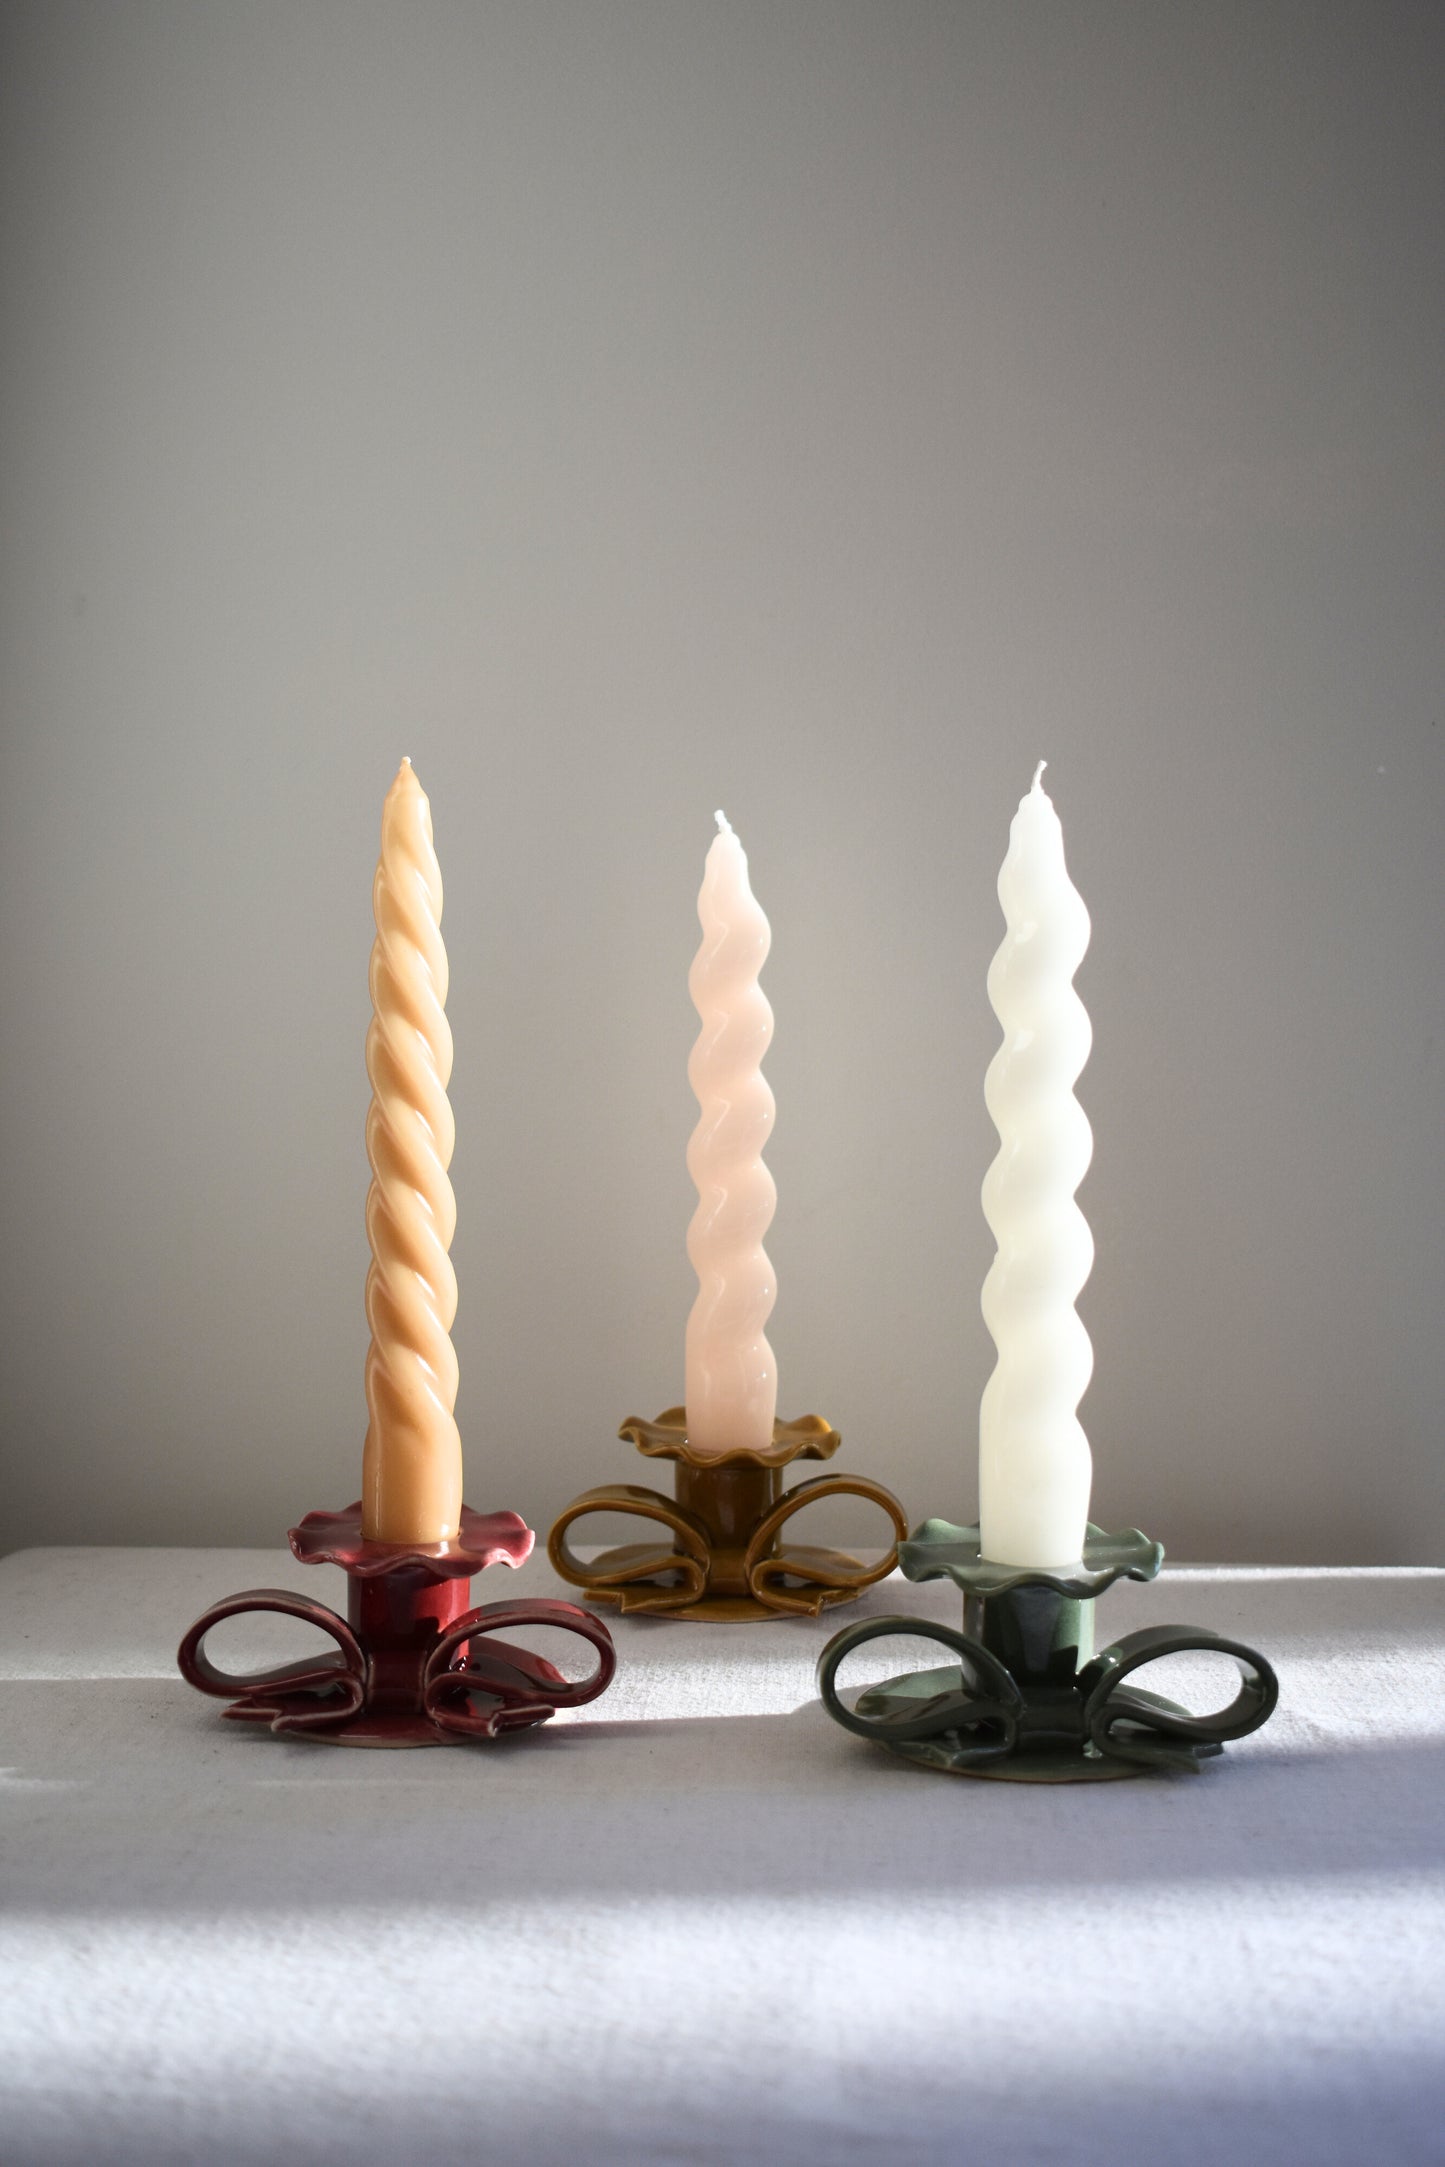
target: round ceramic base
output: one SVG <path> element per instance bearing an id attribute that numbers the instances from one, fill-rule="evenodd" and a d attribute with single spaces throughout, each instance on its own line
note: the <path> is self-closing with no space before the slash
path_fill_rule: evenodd
<path id="1" fill-rule="evenodd" d="M 443 1731 L 425 1716 L 402 1713 L 370 1715 L 363 1713 L 342 1724 L 283 1730 L 277 1734 L 301 1743 L 379 1749 L 459 1746 L 471 1742 L 465 1734 Z M 511 1720 L 501 1727 L 509 1731 L 535 1728 L 550 1719 L 551 1711 L 526 1721 Z M 237 1721 L 254 1723 L 259 1719 L 254 1709 L 241 1704 L 222 1712 Z"/>
<path id="2" fill-rule="evenodd" d="M 898 1757 L 934 1771 L 994 1781 L 1052 1784 L 1121 1780 L 1153 1773 L 1148 1766 L 1103 1756 L 1088 1746 L 1075 1753 L 1018 1752 L 996 1761 L 979 1763 L 965 1758 L 948 1745 L 946 1734 L 931 1739 L 890 1741 L 881 1735 L 877 1741 Z M 864 1691 L 855 1705 L 857 1714 L 872 1721 L 915 1714 L 920 1703 L 960 1691 L 962 1676 L 959 1666 L 944 1666 L 892 1678 Z M 1161 1696 L 1138 1694 L 1160 1708 L 1182 1716 L 1186 1711 Z"/>
<path id="3" fill-rule="evenodd" d="M 297 1734 L 312 1741 L 340 1746 L 383 1749 L 465 1745 L 471 1742 L 462 1734 L 444 1732 L 423 1716 L 396 1715 L 362 1718 L 329 1731 L 318 1730 Z M 551 1719 L 549 1712 L 528 1722 L 512 1721 L 503 1726 L 508 1732 L 536 1728 Z"/>
<path id="4" fill-rule="evenodd" d="M 408 1712 L 374 1713 L 362 1711 L 337 1725 L 315 1725 L 281 1730 L 276 1734 L 298 1742 L 370 1748 L 405 1748 L 466 1744 L 464 1735 L 443 1733 L 426 1715 Z M 237 1702 L 223 1711 L 223 1717 L 241 1724 L 265 1724 L 268 1729 L 276 1729 L 276 1710 L 261 1710 L 245 1702 Z"/>
<path id="5" fill-rule="evenodd" d="M 656 1616 L 702 1623 L 765 1623 L 800 1614 L 789 1607 L 767 1604 L 746 1593 L 706 1593 L 688 1602 L 684 1589 L 653 1580 L 614 1586 L 585 1585 L 584 1592 L 589 1603 L 610 1605 L 632 1616 Z M 857 1585 L 827 1585 L 847 1573 L 858 1574 L 866 1569 L 857 1558 L 831 1549 L 798 1547 L 789 1551 L 789 1561 L 817 1575 L 817 1582 L 803 1580 L 819 1609 L 857 1599 Z M 606 1551 L 590 1561 L 590 1569 L 600 1575 L 623 1574 L 631 1567 L 657 1558 L 654 1546 L 630 1545 Z"/>
<path id="6" fill-rule="evenodd" d="M 394 1749 L 469 1744 L 467 1733 L 445 1729 L 418 1708 L 362 1709 L 335 1725 L 308 1723 L 302 1727 L 277 1729 L 277 1718 L 283 1711 L 280 1703 L 263 1708 L 240 1700 L 223 1711 L 225 1718 L 242 1723 L 265 1723 L 278 1735 L 301 1742 L 374 1749 Z M 532 1716 L 510 1710 L 498 1728 L 504 1731 L 518 1731 L 538 1727 L 549 1719 L 554 1710 L 547 1708 Z M 561 1687 L 567 1683 L 562 1673 L 543 1658 L 533 1657 L 534 1666 L 546 1683 Z"/>
<path id="7" fill-rule="evenodd" d="M 622 1602 L 621 1591 L 589 1589 L 585 1591 L 589 1603 L 609 1605 L 634 1617 L 656 1617 L 704 1624 L 741 1623 L 759 1623 L 778 1618 L 782 1613 L 768 1610 L 748 1596 L 706 1596 L 681 1608 L 660 1603 Z"/>
<path id="8" fill-rule="evenodd" d="M 317 1729 L 287 1734 L 312 1742 L 341 1746 L 379 1749 L 461 1745 L 469 1742 L 459 1735 L 443 1733 L 424 1716 L 397 1714 L 390 1716 L 360 1716 L 333 1729 Z"/>

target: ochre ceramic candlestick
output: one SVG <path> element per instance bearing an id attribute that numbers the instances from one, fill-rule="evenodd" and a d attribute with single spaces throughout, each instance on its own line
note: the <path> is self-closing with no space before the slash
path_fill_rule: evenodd
<path id="1" fill-rule="evenodd" d="M 841 1440 L 821 1416 L 778 1420 L 776 1367 L 765 1329 L 777 1291 L 764 1243 L 777 1197 L 762 1154 L 775 1115 L 773 1096 L 761 1069 L 774 1023 L 759 977 L 771 943 L 769 924 L 751 892 L 746 854 L 721 811 L 697 903 L 702 937 L 688 980 L 701 1025 L 688 1066 L 700 1113 L 688 1149 L 688 1165 L 699 1195 L 687 1238 L 699 1289 L 686 1327 L 685 1404 L 669 1407 L 654 1421 L 629 1417 L 618 1433 L 646 1457 L 674 1462 L 673 1494 L 630 1481 L 602 1485 L 575 1498 L 552 1527 L 548 1551 L 556 1571 L 594 1600 L 634 1612 L 713 1622 L 744 1622 L 807 1614 L 851 1599 L 892 1570 L 907 1522 L 893 1494 L 869 1478 L 832 1473 L 782 1489 L 782 1469 L 796 1459 L 830 1459 Z M 796 1545 L 791 1524 L 804 1507 L 840 1495 L 865 1498 L 885 1511 L 892 1536 L 882 1559 L 871 1565 L 845 1551 Z M 570 1548 L 569 1533 L 578 1522 L 599 1514 L 642 1519 L 651 1537 L 583 1560 Z"/>
<path id="2" fill-rule="evenodd" d="M 653 1422 L 630 1417 L 618 1433 L 648 1458 L 674 1461 L 674 1495 L 627 1482 L 602 1485 L 575 1498 L 550 1530 L 549 1555 L 556 1571 L 593 1601 L 615 1604 L 623 1611 L 711 1622 L 758 1622 L 788 1615 L 816 1615 L 826 1607 L 849 1601 L 892 1571 L 907 1523 L 897 1499 L 877 1481 L 843 1472 L 814 1477 L 783 1490 L 781 1470 L 796 1459 L 831 1459 L 841 1438 L 819 1415 L 774 1424 L 772 1442 L 767 1448 L 701 1452 L 688 1439 L 684 1408 L 668 1408 Z M 845 1551 L 796 1545 L 789 1524 L 799 1512 L 827 1497 L 858 1496 L 881 1507 L 893 1536 L 882 1558 L 871 1565 Z M 606 1550 L 590 1561 L 577 1557 L 567 1540 L 576 1523 L 594 1514 L 628 1514 L 651 1524 L 653 1540 Z"/>

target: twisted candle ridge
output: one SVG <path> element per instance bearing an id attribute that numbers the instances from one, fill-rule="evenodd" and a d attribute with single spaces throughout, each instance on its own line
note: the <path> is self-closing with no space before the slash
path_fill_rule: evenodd
<path id="1" fill-rule="evenodd" d="M 1074 1196 L 1091 1160 L 1093 1133 L 1072 1089 L 1092 1045 L 1090 1019 L 1071 982 L 1088 946 L 1090 917 L 1066 873 L 1061 825 L 1037 775 L 1013 823 L 998 888 L 1007 930 L 988 973 L 988 994 L 1005 1036 L 987 1071 L 984 1096 L 1001 1144 L 982 1186 L 983 1207 L 998 1248 L 982 1292 L 982 1309 L 999 1357 L 983 1395 L 980 1418 L 980 1499 L 983 1554 L 1007 1564 L 1058 1567 L 1082 1553 L 1091 1478 L 1091 1454 L 1076 1409 L 1092 1373 L 1093 1348 L 1073 1306 L 1093 1264 L 1093 1236 Z"/>
<path id="2" fill-rule="evenodd" d="M 709 1454 L 741 1449 L 765 1450 L 772 1440 L 777 1394 L 776 1364 L 764 1330 L 775 1301 L 775 1282 L 763 1242 L 776 1206 L 776 1187 L 761 1155 L 773 1124 L 776 1103 L 760 1068 L 773 1032 L 773 1012 L 757 980 L 771 944 L 769 922 L 751 894 L 743 849 L 720 813 L 718 834 L 709 851 L 698 906 L 703 938 L 689 974 L 689 990 L 702 1022 L 687 1070 L 701 1113 L 688 1147 L 687 1165 L 700 1197 L 688 1230 L 687 1250 L 700 1284 L 686 1332 L 686 1432 L 694 1450 Z"/>
<path id="3" fill-rule="evenodd" d="M 369 1420 L 363 1463 L 363 1533 L 368 1539 L 395 1542 L 448 1542 L 459 1532 L 462 1496 L 462 1450 L 454 1412 L 459 1368 L 449 1335 L 457 1307 L 457 1283 L 448 1253 L 457 1217 L 449 1173 L 455 1129 L 446 1090 L 452 1066 L 452 1037 L 445 1013 L 449 965 L 440 932 L 443 893 L 428 801 L 408 762 L 403 762 L 384 805 L 380 857 L 372 889 L 376 930 L 369 971 L 373 1016 L 366 1042 L 366 1065 L 372 1091 L 365 1141 L 372 1177 L 365 1207 L 371 1256 L 364 1301 L 372 1338 L 364 1371 Z"/>

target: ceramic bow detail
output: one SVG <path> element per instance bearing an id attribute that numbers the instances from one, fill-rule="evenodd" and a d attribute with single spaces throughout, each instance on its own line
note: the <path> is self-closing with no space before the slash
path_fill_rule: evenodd
<path id="1" fill-rule="evenodd" d="M 237 1722 L 265 1724 L 277 1735 L 365 1745 L 440 1744 L 495 1737 L 547 1721 L 558 1709 L 583 1705 L 605 1690 L 615 1670 L 615 1652 L 605 1625 L 576 1605 L 543 1597 L 469 1606 L 469 1575 L 493 1562 L 521 1563 L 532 1549 L 533 1533 L 514 1513 L 481 1515 L 464 1506 L 457 1540 L 438 1545 L 383 1545 L 360 1537 L 360 1505 L 339 1514 L 312 1513 L 291 1534 L 292 1549 L 303 1563 L 335 1563 L 347 1573 L 350 1586 L 348 1619 L 315 1600 L 273 1587 L 244 1591 L 212 1605 L 188 1631 L 176 1658 L 183 1677 L 201 1692 L 231 1702 L 224 1714 Z M 300 1661 L 250 1674 L 227 1674 L 206 1653 L 205 1639 L 224 1620 L 254 1613 L 278 1614 L 318 1628 L 334 1645 Z M 581 1681 L 569 1681 L 549 1660 L 500 1636 L 538 1627 L 568 1631 L 591 1645 L 597 1664 Z"/>
<path id="2" fill-rule="evenodd" d="M 968 1634 L 922 1620 L 861 1620 L 833 1637 L 819 1666 L 819 1690 L 829 1714 L 846 1729 L 880 1744 L 911 1748 L 908 1757 L 965 1773 L 1018 1757 L 1096 1758 L 1142 1768 L 1198 1769 L 1201 1762 L 1264 1724 L 1278 1701 L 1278 1684 L 1271 1666 L 1255 1651 L 1203 1628 L 1157 1626 L 1127 1635 L 1085 1664 L 1070 1680 L 1020 1683 L 1004 1662 Z M 1238 1691 L 1228 1706 L 1198 1717 L 1127 1681 L 1136 1670 L 1163 1657 L 1193 1652 L 1232 1657 L 1241 1677 Z M 954 1658 L 944 1669 L 924 1671 L 861 1695 L 851 1710 L 839 1697 L 835 1680 L 842 1661 L 871 1640 L 904 1635 L 937 1643 Z"/>
<path id="3" fill-rule="evenodd" d="M 615 1603 L 625 1613 L 667 1614 L 695 1619 L 740 1621 L 786 1615 L 817 1615 L 823 1608 L 851 1598 L 892 1571 L 907 1524 L 897 1500 L 880 1484 L 860 1475 L 830 1472 L 781 1490 L 781 1468 L 796 1458 L 830 1458 L 841 1440 L 818 1415 L 777 1422 L 767 1449 L 704 1456 L 686 1438 L 684 1409 L 675 1406 L 652 1422 L 630 1417 L 618 1433 L 648 1458 L 675 1461 L 675 1495 L 635 1483 L 611 1483 L 586 1491 L 569 1505 L 552 1527 L 548 1553 L 557 1572 L 595 1600 Z M 858 1497 L 877 1505 L 889 1519 L 891 1539 L 881 1558 L 870 1564 L 844 1551 L 799 1545 L 790 1524 L 806 1507 L 834 1497 Z M 598 1514 L 628 1516 L 644 1523 L 649 1538 L 584 1559 L 571 1549 L 568 1537 L 578 1521 Z"/>
<path id="4" fill-rule="evenodd" d="M 188 1632 L 177 1657 L 182 1675 L 201 1692 L 232 1702 L 224 1713 L 232 1720 L 267 1724 L 275 1734 L 324 1736 L 365 1711 L 383 1724 L 388 1713 L 381 1687 L 381 1665 L 344 1619 L 321 1603 L 275 1588 L 240 1592 L 210 1608 Z M 559 1708 L 581 1705 L 597 1697 L 612 1679 L 616 1657 L 604 1626 L 574 1605 L 539 1599 L 490 1604 L 468 1610 L 435 1639 L 428 1654 L 415 1664 L 414 1706 L 394 1711 L 395 1721 L 419 1717 L 442 1735 L 489 1738 L 546 1721 Z M 206 1637 L 223 1619 L 256 1612 L 277 1613 L 316 1627 L 334 1641 L 336 1651 L 254 1674 L 233 1675 L 216 1668 L 203 1648 Z M 580 1682 L 570 1682 L 543 1657 L 491 1636 L 499 1631 L 532 1626 L 563 1628 L 590 1642 L 599 1656 L 593 1673 Z"/>

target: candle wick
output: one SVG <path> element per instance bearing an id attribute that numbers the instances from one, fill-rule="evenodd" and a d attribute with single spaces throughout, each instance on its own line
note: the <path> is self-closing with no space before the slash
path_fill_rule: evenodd
<path id="1" fill-rule="evenodd" d="M 730 835 L 735 833 L 724 812 L 720 808 L 714 813 L 719 833 Z"/>
<path id="2" fill-rule="evenodd" d="M 1033 778 L 1032 788 L 1036 790 L 1040 789 L 1042 775 L 1048 763 L 1045 759 L 1040 759 Z"/>

